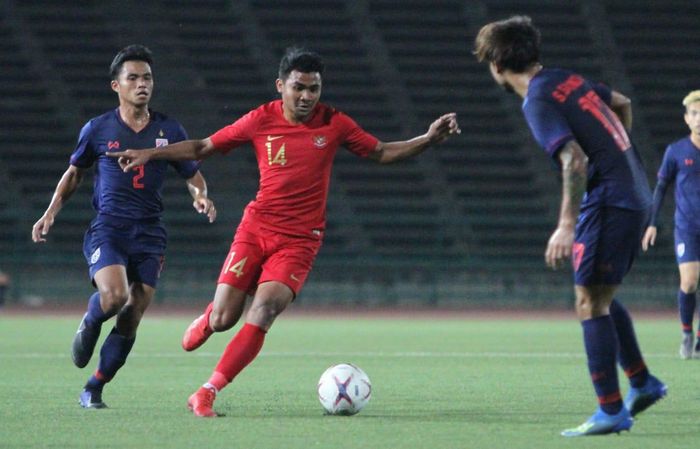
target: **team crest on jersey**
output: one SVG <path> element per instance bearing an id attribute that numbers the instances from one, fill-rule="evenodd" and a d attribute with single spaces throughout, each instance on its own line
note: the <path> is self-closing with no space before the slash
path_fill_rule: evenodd
<path id="1" fill-rule="evenodd" d="M 326 136 L 322 135 L 317 135 L 312 137 L 315 146 L 318 148 L 322 148 L 326 146 L 327 142 Z"/>
<path id="2" fill-rule="evenodd" d="M 91 264 L 95 264 L 99 259 L 101 254 L 100 248 L 97 248 L 93 253 L 91 256 L 90 261 Z"/>
<path id="3" fill-rule="evenodd" d="M 156 138 L 155 141 L 155 145 L 156 147 L 160 147 L 168 145 L 168 139 L 162 138 Z"/>
<path id="4" fill-rule="evenodd" d="M 683 256 L 685 253 L 685 244 L 683 243 L 679 243 L 677 246 L 676 250 L 678 258 L 679 257 L 683 257 Z"/>

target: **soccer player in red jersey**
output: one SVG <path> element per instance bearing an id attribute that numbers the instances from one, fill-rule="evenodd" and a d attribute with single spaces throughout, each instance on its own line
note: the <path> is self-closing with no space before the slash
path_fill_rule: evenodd
<path id="1" fill-rule="evenodd" d="M 251 142 L 256 153 L 260 175 L 259 190 L 255 199 L 248 204 L 220 273 L 213 301 L 185 332 L 182 345 L 188 352 L 202 345 L 212 333 L 230 329 L 241 318 L 247 294 L 254 295 L 245 323 L 228 345 L 208 381 L 189 398 L 188 406 L 196 416 L 214 417 L 213 402 L 218 392 L 232 381 L 259 353 L 266 334 L 279 314 L 291 303 L 302 288 L 323 239 L 326 207 L 331 170 L 336 150 L 342 145 L 355 154 L 384 164 L 401 160 L 419 154 L 431 145 L 439 143 L 460 131 L 455 113 L 445 114 L 433 122 L 426 133 L 406 141 L 382 142 L 358 126 L 349 116 L 320 102 L 324 63 L 316 53 L 300 48 L 289 48 L 281 60 L 276 87 L 282 98 L 262 105 L 205 139 L 184 141 L 154 150 L 126 151 L 109 154 L 119 158 L 124 172 L 153 159 L 185 160 L 206 158 L 218 152 L 226 152 L 246 142 Z"/>

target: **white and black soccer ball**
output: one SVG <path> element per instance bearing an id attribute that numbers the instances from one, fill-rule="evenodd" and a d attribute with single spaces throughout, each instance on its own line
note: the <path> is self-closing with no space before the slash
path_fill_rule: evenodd
<path id="1" fill-rule="evenodd" d="M 317 390 L 319 400 L 328 415 L 354 415 L 364 408 L 371 398 L 372 389 L 370 381 L 366 373 L 355 365 L 347 363 L 332 365 L 320 377 Z"/>

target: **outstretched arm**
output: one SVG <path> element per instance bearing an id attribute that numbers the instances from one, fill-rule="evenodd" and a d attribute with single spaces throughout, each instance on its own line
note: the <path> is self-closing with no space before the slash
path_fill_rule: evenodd
<path id="1" fill-rule="evenodd" d="M 197 171 L 195 175 L 186 181 L 188 189 L 193 199 L 193 207 L 201 214 L 206 214 L 210 223 L 214 222 L 216 218 L 216 209 L 212 200 L 208 196 L 206 181 L 200 171 Z"/>
<path id="2" fill-rule="evenodd" d="M 371 154 L 370 158 L 382 164 L 390 163 L 405 159 L 419 154 L 431 145 L 440 143 L 447 139 L 450 135 L 461 133 L 456 117 L 456 113 L 449 113 L 440 117 L 432 123 L 426 133 L 406 141 L 384 142 L 379 143 L 376 151 Z"/>
<path id="3" fill-rule="evenodd" d="M 118 158 L 119 163 L 124 172 L 132 170 L 137 166 L 146 164 L 149 160 L 200 160 L 210 157 L 215 151 L 215 147 L 209 138 L 199 140 L 187 140 L 156 148 L 137 150 L 133 150 L 129 149 L 121 152 L 107 152 L 107 156 Z"/>
<path id="4" fill-rule="evenodd" d="M 53 224 L 56 217 L 63 206 L 77 189 L 82 181 L 84 173 L 84 169 L 71 165 L 64 173 L 58 183 L 49 205 L 41 218 L 33 225 L 32 232 L 32 240 L 37 243 L 46 241 L 45 237 L 48 233 L 50 228 Z"/>
<path id="5" fill-rule="evenodd" d="M 559 152 L 559 159 L 561 163 L 562 177 L 562 196 L 558 226 L 549 239 L 545 255 L 545 260 L 548 266 L 555 269 L 560 267 L 565 259 L 571 257 L 575 226 L 580 209 L 580 205 L 587 186 L 587 179 L 588 159 L 580 146 L 576 141 L 572 140 L 565 145 Z"/>

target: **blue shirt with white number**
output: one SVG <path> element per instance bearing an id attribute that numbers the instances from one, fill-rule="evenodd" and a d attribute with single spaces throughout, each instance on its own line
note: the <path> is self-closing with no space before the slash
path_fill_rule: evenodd
<path id="1" fill-rule="evenodd" d="M 123 172 L 115 158 L 108 157 L 105 153 L 130 149 L 143 149 L 163 146 L 187 139 L 187 134 L 178 122 L 154 111 L 150 111 L 150 122 L 144 129 L 137 133 L 124 123 L 120 117 L 119 110 L 115 109 L 90 120 L 81 130 L 77 145 L 70 158 L 70 164 L 80 168 L 88 168 L 95 165 L 93 200 L 93 207 L 100 214 L 135 220 L 150 220 L 160 218 L 163 212 L 162 189 L 168 165 L 173 166 L 180 176 L 187 179 L 195 175 L 201 163 L 192 161 L 176 161 L 154 160 L 127 173 Z"/>
<path id="2" fill-rule="evenodd" d="M 588 158 L 588 176 L 587 189 L 581 207 L 593 205 L 613 206 L 633 210 L 642 210 L 651 206 L 651 193 L 641 160 L 619 118 L 609 107 L 613 92 L 605 85 L 592 83 L 579 75 L 568 70 L 556 69 L 543 69 L 532 78 L 522 108 L 526 119 L 536 140 L 549 155 L 558 163 L 558 151 L 569 141 L 576 140 Z"/>

